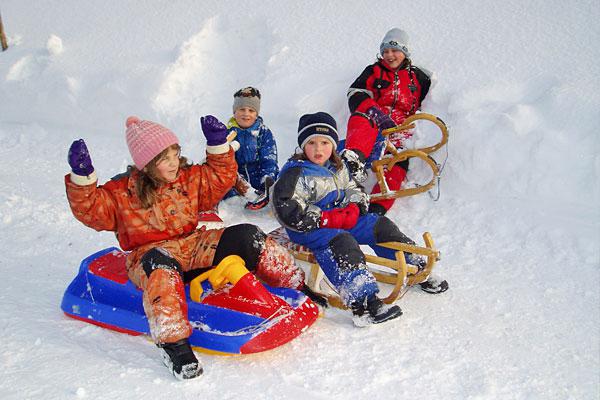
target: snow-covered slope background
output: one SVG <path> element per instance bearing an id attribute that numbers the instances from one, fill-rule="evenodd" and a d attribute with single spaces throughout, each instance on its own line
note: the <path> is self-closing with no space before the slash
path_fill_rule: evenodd
<path id="1" fill-rule="evenodd" d="M 2 0 L 0 8 L 10 47 L 0 58 L 0 399 L 147 399 L 168 397 L 186 399 L 392 399 L 409 398 L 596 399 L 600 397 L 600 160 L 598 128 L 600 124 L 600 3 L 586 0 L 432 1 L 407 2 L 289 1 L 240 2 L 228 1 L 38 1 Z M 72 140 L 84 137 L 102 182 L 124 169 L 130 162 L 124 139 L 124 122 L 129 114 L 160 122 L 178 134 L 187 156 L 198 162 L 204 157 L 204 140 L 197 121 L 205 113 L 228 119 L 234 91 L 251 84 L 263 92 L 262 115 L 277 137 L 281 165 L 294 150 L 298 117 L 306 112 L 327 111 L 335 116 L 343 133 L 348 115 L 345 93 L 350 83 L 375 58 L 382 35 L 394 25 L 410 32 L 413 61 L 435 72 L 438 80 L 422 109 L 444 118 L 452 135 L 438 203 L 425 195 L 399 200 L 389 214 L 405 232 L 416 238 L 429 230 L 443 254 L 437 272 L 449 281 L 452 290 L 437 297 L 414 290 L 399 302 L 405 314 L 397 321 L 365 329 L 354 328 L 346 312 L 328 309 L 313 327 L 291 343 L 264 354 L 240 357 L 202 356 L 206 374 L 201 379 L 183 383 L 174 380 L 160 361 L 156 348 L 145 339 L 119 334 L 67 318 L 59 309 L 62 294 L 85 256 L 116 243 L 113 234 L 91 231 L 72 218 L 64 193 L 63 176 L 68 170 L 66 152 Z M 232 199 L 220 208 L 226 223 L 253 222 L 268 230 L 278 226 L 270 211 L 240 211 L 242 203 Z"/>

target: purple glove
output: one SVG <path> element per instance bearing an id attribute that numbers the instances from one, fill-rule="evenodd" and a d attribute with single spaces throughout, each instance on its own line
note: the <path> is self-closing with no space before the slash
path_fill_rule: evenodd
<path id="1" fill-rule="evenodd" d="M 87 176 L 93 173 L 94 169 L 88 149 L 83 139 L 80 139 L 73 142 L 69 148 L 68 157 L 68 162 L 71 168 L 73 173 L 80 176 Z"/>
<path id="2" fill-rule="evenodd" d="M 206 117 L 201 117 L 200 122 L 202 130 L 207 140 L 207 146 L 217 146 L 226 143 L 228 134 L 226 126 L 222 123 L 215 117 L 211 115 L 207 115 Z"/>
<path id="3" fill-rule="evenodd" d="M 379 129 L 383 130 L 395 127 L 396 123 L 392 120 L 390 116 L 387 115 L 381 110 L 377 107 L 373 106 L 366 111 L 369 116 L 375 123 Z"/>

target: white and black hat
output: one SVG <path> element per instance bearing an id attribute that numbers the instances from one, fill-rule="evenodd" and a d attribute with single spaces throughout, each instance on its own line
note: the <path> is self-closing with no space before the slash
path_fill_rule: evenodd
<path id="1" fill-rule="evenodd" d="M 410 52 L 408 48 L 409 37 L 407 33 L 399 28 L 391 28 L 385 35 L 380 45 L 380 54 L 383 55 L 385 49 L 391 48 L 393 49 L 400 50 L 408 58 L 410 58 Z"/>
<path id="2" fill-rule="evenodd" d="M 302 115 L 299 121 L 298 132 L 298 144 L 302 150 L 305 144 L 314 136 L 326 136 L 333 143 L 333 147 L 336 148 L 338 143 L 337 125 L 335 119 L 330 114 L 323 112 L 319 112 L 311 114 Z"/>

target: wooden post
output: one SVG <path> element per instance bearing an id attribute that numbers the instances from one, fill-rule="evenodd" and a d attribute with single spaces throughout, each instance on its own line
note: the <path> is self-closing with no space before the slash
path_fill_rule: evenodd
<path id="1" fill-rule="evenodd" d="M 3 51 L 7 50 L 8 49 L 8 45 L 4 30 L 4 28 L 2 22 L 1 13 L 0 16 L 0 39 L 2 50 Z"/>

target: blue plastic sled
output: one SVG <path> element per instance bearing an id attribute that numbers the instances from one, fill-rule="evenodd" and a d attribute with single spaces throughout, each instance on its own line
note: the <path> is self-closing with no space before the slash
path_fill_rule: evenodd
<path id="1" fill-rule="evenodd" d="M 188 300 L 188 318 L 194 330 L 190 338 L 190 344 L 198 350 L 217 354 L 248 354 L 272 349 L 290 341 L 314 323 L 318 316 L 318 307 L 302 293 L 292 289 L 265 287 L 274 298 L 268 304 L 234 296 L 227 290 L 214 291 L 208 282 L 203 282 L 202 286 L 206 294 L 200 303 L 189 300 L 189 286 L 186 285 L 186 296 Z M 125 268 L 126 253 L 115 247 L 102 250 L 88 257 L 82 261 L 77 275 L 65 291 L 61 306 L 65 314 L 73 318 L 117 331 L 133 335 L 150 334 L 149 325 L 142 306 L 142 292 L 128 279 Z"/>

